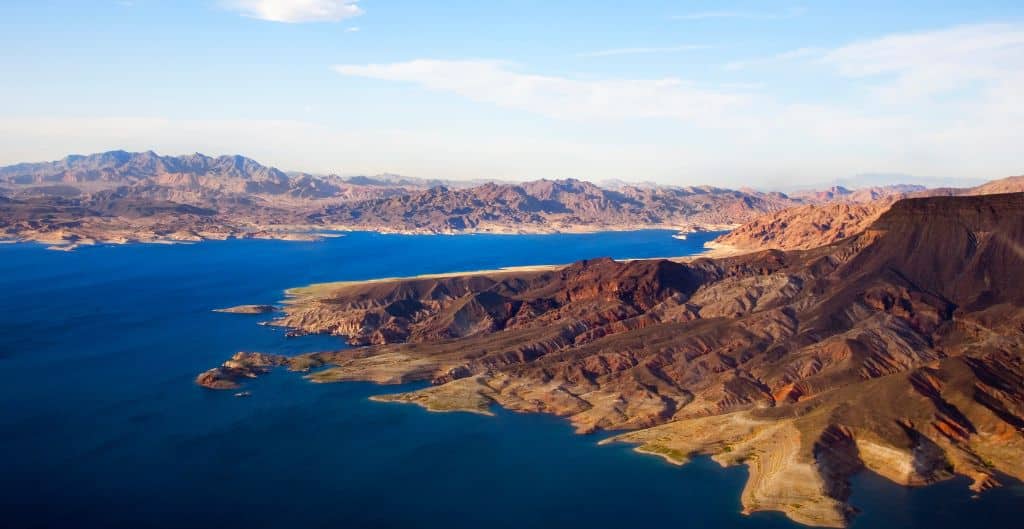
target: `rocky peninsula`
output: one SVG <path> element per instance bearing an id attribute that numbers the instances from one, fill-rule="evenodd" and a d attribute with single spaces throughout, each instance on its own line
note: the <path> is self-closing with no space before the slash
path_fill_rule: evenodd
<path id="1" fill-rule="evenodd" d="M 487 413 L 492 406 L 565 416 L 581 434 L 601 429 L 623 431 L 610 441 L 637 444 L 638 450 L 683 465 L 694 454 L 707 454 L 723 465 L 746 465 L 751 475 L 741 495 L 744 511 L 774 510 L 808 526 L 843 527 L 851 521 L 850 477 L 866 469 L 902 485 L 918 486 L 967 475 L 975 492 L 1024 478 L 1024 286 L 1024 193 L 973 197 L 939 197 L 899 200 L 860 232 L 823 247 L 790 251 L 768 250 L 719 259 L 618 261 L 597 259 L 552 268 L 316 285 L 290 291 L 282 316 L 273 323 L 301 332 L 342 335 L 356 348 L 288 357 L 243 352 L 198 377 L 197 384 L 212 388 L 232 388 L 277 366 L 305 372 L 312 382 L 371 381 L 383 384 L 430 381 L 428 389 L 377 397 L 381 400 L 415 403 L 432 410 Z"/>

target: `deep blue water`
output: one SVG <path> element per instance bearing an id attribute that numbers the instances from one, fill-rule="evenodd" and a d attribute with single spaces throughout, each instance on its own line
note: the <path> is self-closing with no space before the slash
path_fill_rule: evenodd
<path id="1" fill-rule="evenodd" d="M 779 514 L 739 515 L 739 494 L 746 475 L 743 468 L 721 469 L 705 458 L 679 469 L 621 446 L 595 446 L 599 436 L 578 436 L 559 418 L 498 412 L 496 417 L 429 413 L 415 406 L 370 402 L 368 395 L 406 389 L 357 383 L 316 385 L 283 370 L 251 383 L 247 400 L 195 387 L 193 377 L 240 350 L 293 353 L 344 347 L 339 339 L 324 337 L 285 338 L 280 330 L 256 325 L 261 317 L 212 313 L 211 309 L 245 303 L 273 303 L 285 288 L 316 282 L 563 262 L 589 257 L 652 257 L 691 254 L 713 235 L 695 235 L 682 242 L 661 231 L 581 235 L 509 236 L 403 236 L 356 233 L 323 242 L 231 241 L 172 246 L 144 245 L 89 248 L 70 253 L 47 251 L 37 245 L 0 245 L 0 527 L 217 528 L 299 527 L 518 528 L 725 527 L 758 528 L 794 527 Z M 856 479 L 854 503 L 865 511 L 854 527 L 1012 527 L 1024 512 L 1020 486 L 1007 487 L 971 501 L 963 479 L 911 491 L 866 474 Z"/>

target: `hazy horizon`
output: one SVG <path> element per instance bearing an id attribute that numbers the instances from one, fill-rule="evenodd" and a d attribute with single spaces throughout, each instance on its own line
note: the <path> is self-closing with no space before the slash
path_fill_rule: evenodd
<path id="1" fill-rule="evenodd" d="M 887 3 L 689 2 L 645 1 L 620 7 L 579 2 L 523 2 L 508 6 L 456 1 L 438 5 L 407 1 L 293 0 L 34 2 L 15 0 L 0 8 L 1 43 L 10 51 L 0 61 L 11 81 L 0 86 L 0 166 L 118 149 L 175 153 L 237 153 L 285 170 L 352 175 L 391 173 L 429 179 L 514 181 L 570 178 L 791 190 L 872 174 L 895 174 L 967 184 L 1019 174 L 1017 129 L 1024 112 L 1024 7 L 1014 2 L 992 1 L 936 6 L 926 2 Z"/>

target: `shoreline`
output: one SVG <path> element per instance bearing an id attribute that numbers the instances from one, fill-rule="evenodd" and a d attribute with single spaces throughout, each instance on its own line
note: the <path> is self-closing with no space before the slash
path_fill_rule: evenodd
<path id="1" fill-rule="evenodd" d="M 377 228 L 339 224 L 319 226 L 321 230 L 345 232 L 362 232 L 386 235 L 537 235 L 582 234 L 612 232 L 645 231 L 675 231 L 676 235 L 703 232 L 727 232 L 733 230 L 741 224 L 704 224 L 698 223 L 690 224 L 669 223 L 667 224 L 618 224 L 541 226 L 525 225 L 519 226 L 497 225 L 487 225 L 459 230 L 424 228 L 399 228 L 381 227 Z"/>
<path id="2" fill-rule="evenodd" d="M 360 285 L 388 283 L 403 281 L 434 279 L 442 279 L 467 276 L 481 276 L 502 275 L 527 272 L 544 272 L 561 270 L 573 263 L 562 263 L 558 264 L 545 264 L 510 266 L 493 269 L 445 272 L 404 276 L 379 277 L 362 280 L 349 280 L 324 282 L 289 288 L 284 291 L 286 297 L 282 304 L 294 304 L 303 299 L 314 296 L 323 291 Z M 704 244 L 704 251 L 690 255 L 678 256 L 613 259 L 617 261 L 624 262 L 656 260 L 665 260 L 682 263 L 688 263 L 701 259 L 714 259 L 738 256 L 757 251 L 739 248 L 729 245 L 709 241 Z"/>
<path id="3" fill-rule="evenodd" d="M 1 244 L 34 243 L 46 245 L 48 250 L 63 251 L 72 251 L 82 247 L 107 245 L 116 246 L 132 244 L 184 244 L 228 240 L 277 240 L 293 242 L 319 242 L 325 239 L 343 237 L 348 233 L 371 233 L 383 235 L 437 236 L 488 235 L 576 235 L 638 231 L 674 231 L 676 239 L 681 234 L 708 232 L 729 232 L 737 226 L 732 224 L 700 224 L 684 225 L 674 224 L 632 225 L 611 225 L 544 227 L 486 226 L 463 230 L 410 229 L 372 228 L 344 225 L 299 225 L 253 226 L 248 231 L 208 232 L 178 232 L 161 236 L 127 234 L 122 231 L 111 232 L 107 235 L 58 231 L 54 232 L 8 233 L 0 240 Z"/>
<path id="4" fill-rule="evenodd" d="M 487 270 L 459 271 L 403 276 L 373 278 L 362 280 L 348 280 L 332 282 L 315 283 L 303 286 L 289 288 L 284 291 L 286 298 L 282 303 L 291 304 L 301 298 L 305 298 L 313 295 L 319 291 L 360 285 L 429 279 L 442 279 L 465 276 L 500 275 L 527 272 L 534 272 L 557 271 L 569 265 L 569 263 L 563 264 L 548 264 L 513 266 Z"/>

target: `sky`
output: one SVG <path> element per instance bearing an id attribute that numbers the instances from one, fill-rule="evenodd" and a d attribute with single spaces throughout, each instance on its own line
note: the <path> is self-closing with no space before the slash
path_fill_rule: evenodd
<path id="1" fill-rule="evenodd" d="M 714 2 L 706 1 L 460 0 L 2 0 L 0 8 L 0 164 L 57 159 L 69 154 L 120 149 L 172 153 L 242 154 L 284 169 L 343 174 L 396 173 L 430 178 L 477 179 L 573 178 L 780 188 L 844 179 L 863 174 L 900 174 L 977 181 L 1024 173 L 1020 156 L 1024 108 L 1024 3 L 1018 0 L 955 2 L 918 1 Z"/>

